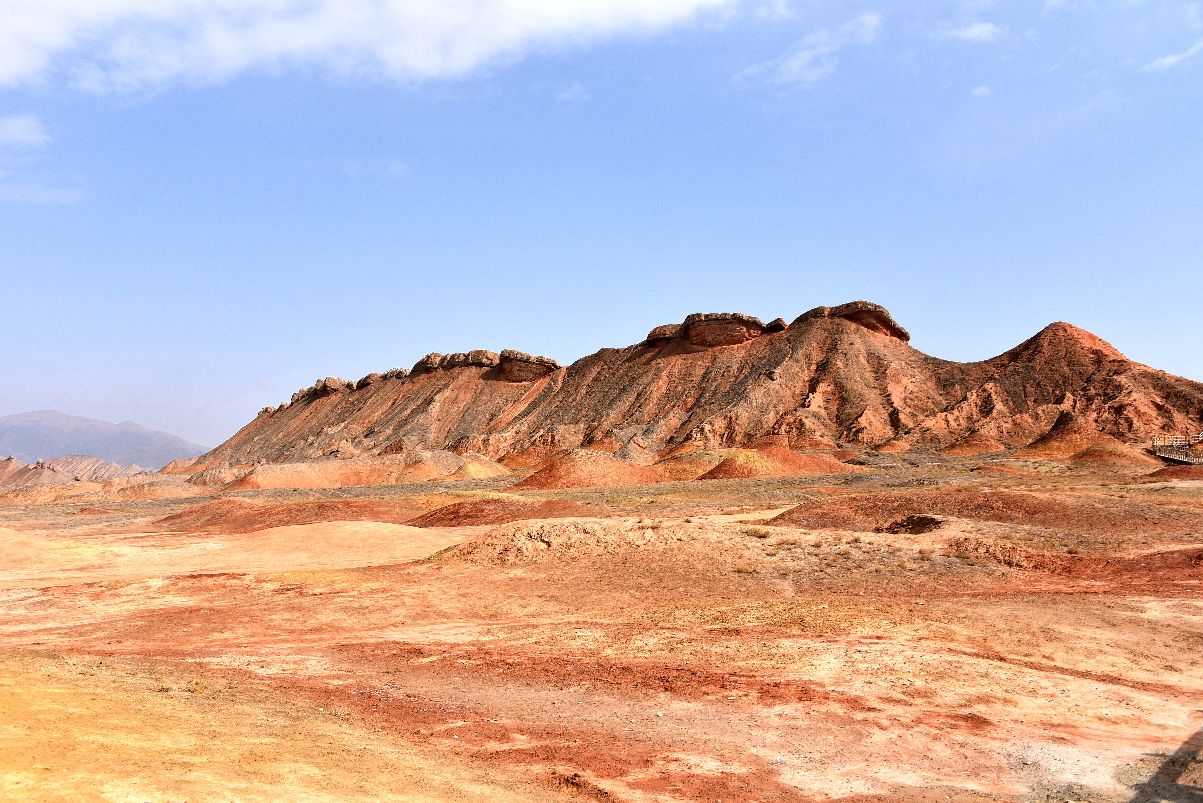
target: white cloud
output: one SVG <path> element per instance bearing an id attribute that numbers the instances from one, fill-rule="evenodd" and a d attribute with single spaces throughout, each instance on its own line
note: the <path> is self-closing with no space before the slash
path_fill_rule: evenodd
<path id="1" fill-rule="evenodd" d="M 28 114 L 15 114 L 0 117 L 0 148 L 11 149 L 20 149 L 40 147 L 49 143 L 51 139 L 42 122 L 38 117 Z"/>
<path id="2" fill-rule="evenodd" d="M 1203 51 L 1203 39 L 1200 39 L 1187 49 L 1178 53 L 1172 54 L 1158 58 L 1144 65 L 1143 69 L 1146 71 L 1160 71 L 1169 69 L 1190 60 L 1198 54 Z"/>
<path id="3" fill-rule="evenodd" d="M 987 22 L 975 22 L 959 28 L 950 28 L 940 31 L 940 37 L 975 42 L 991 42 L 1000 38 L 1005 32 L 1004 28 L 996 24 Z"/>
<path id="4" fill-rule="evenodd" d="M 978 98 L 991 96 L 993 92 L 992 87 L 985 85 L 980 85 L 971 90 L 970 96 Z"/>
<path id="5" fill-rule="evenodd" d="M 784 84 L 802 84 L 816 82 L 832 74 L 838 68 L 838 54 L 844 47 L 854 44 L 869 44 L 876 39 L 882 24 L 881 15 L 875 12 L 864 12 L 838 28 L 821 28 L 809 34 L 801 41 L 799 49 L 782 57 L 749 67 L 740 73 L 740 78 L 763 78 L 771 83 Z"/>
<path id="6" fill-rule="evenodd" d="M 755 8 L 755 14 L 758 18 L 772 20 L 788 19 L 794 17 L 797 13 L 793 6 L 792 0 L 765 0 Z"/>
<path id="7" fill-rule="evenodd" d="M 590 100 L 590 94 L 582 82 L 577 81 L 570 84 L 563 88 L 556 94 L 556 98 L 561 101 L 567 103 L 580 103 Z"/>
<path id="8" fill-rule="evenodd" d="M 739 0 L 394 0 L 6 0 L 0 7 L 0 85 L 68 77 L 81 86 L 97 90 L 147 91 L 177 81 L 213 83 L 250 69 L 279 69 L 298 66 L 405 81 L 462 76 L 491 63 L 519 58 L 532 51 L 574 46 L 616 35 L 655 32 L 689 20 L 706 11 L 739 5 Z"/>

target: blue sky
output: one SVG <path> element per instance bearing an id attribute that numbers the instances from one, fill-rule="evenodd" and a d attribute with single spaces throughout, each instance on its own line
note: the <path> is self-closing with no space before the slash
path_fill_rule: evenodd
<path id="1" fill-rule="evenodd" d="M 426 352 L 511 347 L 571 361 L 599 348 L 638 342 L 649 328 L 696 311 L 740 311 L 788 320 L 814 306 L 865 297 L 888 306 L 923 351 L 954 360 L 987 359 L 1058 319 L 1098 333 L 1134 359 L 1203 381 L 1203 347 L 1193 320 L 1203 284 L 1203 3 L 1174 0 L 826 3 L 785 0 L 404 1 L 335 0 L 11 0 L 0 5 L 0 274 L 3 284 L 0 414 L 39 409 L 138 422 L 212 445 L 319 375 L 350 377 L 413 363 Z"/>

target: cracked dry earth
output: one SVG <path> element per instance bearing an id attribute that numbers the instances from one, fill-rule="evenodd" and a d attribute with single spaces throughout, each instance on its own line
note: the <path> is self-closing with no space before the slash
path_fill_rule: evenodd
<path id="1" fill-rule="evenodd" d="M 1007 471 L 973 471 L 977 462 L 947 460 L 850 476 L 667 483 L 619 488 L 516 492 L 501 480 L 125 502 L 26 505 L 0 509 L 0 793 L 6 800 L 497 800 L 1194 801 L 1203 793 L 1197 733 L 1203 725 L 1203 485 L 1013 462 Z M 935 528 L 832 529 L 842 497 L 857 511 L 891 508 L 908 488 L 922 488 L 922 499 L 967 492 L 1048 504 L 1034 525 L 988 504 L 937 505 Z M 466 501 L 515 506 L 522 510 L 589 510 L 595 515 L 452 527 L 413 527 L 395 521 Z M 322 511 L 326 521 L 287 524 L 299 502 Z M 179 529 L 198 505 L 205 505 L 205 527 Z M 382 521 L 360 520 L 373 505 L 392 512 Z M 823 527 L 805 518 L 820 500 Z"/>

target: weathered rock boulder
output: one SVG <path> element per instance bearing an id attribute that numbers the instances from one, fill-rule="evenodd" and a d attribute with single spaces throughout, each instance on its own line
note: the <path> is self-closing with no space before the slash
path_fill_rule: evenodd
<path id="1" fill-rule="evenodd" d="M 509 349 L 500 352 L 500 373 L 503 380 L 510 382 L 528 382 L 540 379 L 560 369 L 560 365 L 554 360 L 548 357 L 533 355 Z"/>
<path id="2" fill-rule="evenodd" d="M 366 375 L 356 382 L 355 387 L 358 390 L 379 382 L 384 380 L 384 374 L 378 372 L 374 372 Z"/>
<path id="3" fill-rule="evenodd" d="M 644 343 L 649 344 L 654 344 L 663 342 L 674 339 L 680 336 L 683 328 L 681 324 L 667 324 L 658 326 L 651 330 L 646 337 Z"/>
<path id="4" fill-rule="evenodd" d="M 493 367 L 500 364 L 500 354 L 487 350 L 479 349 L 466 353 L 457 353 L 446 356 L 441 365 L 443 370 L 464 367 Z"/>
<path id="5" fill-rule="evenodd" d="M 763 334 L 765 330 L 764 324 L 757 318 L 739 313 L 698 313 L 687 316 L 682 326 L 690 344 L 707 348 L 739 344 Z"/>
<path id="6" fill-rule="evenodd" d="M 354 389 L 354 384 L 345 379 L 334 377 L 327 377 L 315 383 L 314 389 L 316 393 L 320 395 L 349 391 Z"/>
<path id="7" fill-rule="evenodd" d="M 410 375 L 416 375 L 435 371 L 440 369 L 443 361 L 446 355 L 439 353 L 429 353 L 418 360 L 410 370 Z"/>
<path id="8" fill-rule="evenodd" d="M 910 338 L 909 332 L 894 320 L 886 308 L 871 302 L 861 300 L 850 302 L 833 307 L 817 307 L 802 314 L 790 325 L 796 325 L 811 320 L 828 318 L 845 319 L 857 324 L 871 331 L 907 342 Z"/>

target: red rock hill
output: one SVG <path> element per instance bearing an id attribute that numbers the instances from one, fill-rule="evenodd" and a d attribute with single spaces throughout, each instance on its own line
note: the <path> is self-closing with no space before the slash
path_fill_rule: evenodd
<path id="1" fill-rule="evenodd" d="M 225 443 L 205 455 L 169 469 L 190 472 L 216 466 L 397 453 L 415 449 L 473 452 L 514 465 L 535 465 L 553 453 L 590 446 L 641 463 L 680 450 L 748 446 L 766 439 L 795 448 L 829 448 L 841 443 L 903 451 L 944 449 L 971 438 L 1012 448 L 1028 445 L 1047 434 L 1064 412 L 1091 428 L 1124 441 L 1143 441 L 1156 433 L 1203 430 L 1203 385 L 1132 362 L 1096 336 L 1065 323 L 1055 323 L 999 357 L 975 363 L 954 363 L 929 356 L 909 346 L 909 334 L 880 306 L 863 301 L 808 311 L 788 326 L 781 318 L 768 324 L 741 314 L 690 315 L 684 322 L 656 327 L 643 342 L 620 349 L 604 349 L 563 368 L 550 359 L 509 351 L 426 356 L 410 371 L 397 369 L 351 382 L 330 377 L 298 392 L 288 404 L 266 409 Z"/>

